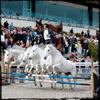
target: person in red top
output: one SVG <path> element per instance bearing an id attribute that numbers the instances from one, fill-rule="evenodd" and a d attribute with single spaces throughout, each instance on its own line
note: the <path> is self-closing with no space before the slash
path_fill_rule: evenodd
<path id="1" fill-rule="evenodd" d="M 79 62 L 77 57 L 74 57 L 74 62 Z M 76 66 L 77 70 L 78 73 L 78 66 Z"/>
<path id="2" fill-rule="evenodd" d="M 56 40 L 56 47 L 60 44 L 60 40 L 59 35 L 57 35 Z"/>

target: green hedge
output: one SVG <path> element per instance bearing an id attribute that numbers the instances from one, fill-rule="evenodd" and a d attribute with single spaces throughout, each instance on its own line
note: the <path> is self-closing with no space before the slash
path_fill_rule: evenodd
<path id="1" fill-rule="evenodd" d="M 99 46 L 94 44 L 91 42 L 89 42 L 88 45 L 88 50 L 90 51 L 87 52 L 87 56 L 91 56 L 90 57 L 92 56 L 94 61 L 96 61 L 100 58 L 98 58 L 99 52 Z"/>
<path id="2" fill-rule="evenodd" d="M 76 37 L 80 37 L 81 35 L 81 33 L 75 33 Z"/>
<path id="3" fill-rule="evenodd" d="M 67 32 L 63 31 L 59 32 L 62 34 L 66 34 L 67 36 Z"/>

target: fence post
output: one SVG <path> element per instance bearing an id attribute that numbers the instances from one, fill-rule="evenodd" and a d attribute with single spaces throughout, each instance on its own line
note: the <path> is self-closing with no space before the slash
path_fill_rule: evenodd
<path id="1" fill-rule="evenodd" d="M 10 59 L 7 66 L 7 72 L 9 72 L 9 67 L 11 60 L 12 59 Z M 9 77 L 9 74 L 5 75 L 8 77 Z M 6 79 L 7 81 L 8 83 L 8 78 Z"/>
<path id="2" fill-rule="evenodd" d="M 91 91 L 91 98 L 93 98 L 94 89 L 94 85 L 93 72 L 93 59 L 91 55 L 91 81 L 90 85 Z"/>
<path id="3" fill-rule="evenodd" d="M 3 52 L 1 52 L 1 62 L 2 60 L 1 65 L 1 71 L 4 72 L 5 72 L 5 69 L 3 56 Z M 5 82 L 5 79 L 3 77 L 2 79 L 2 84 L 6 83 Z M 2 77 L 6 75 L 4 74 L 2 74 Z"/>

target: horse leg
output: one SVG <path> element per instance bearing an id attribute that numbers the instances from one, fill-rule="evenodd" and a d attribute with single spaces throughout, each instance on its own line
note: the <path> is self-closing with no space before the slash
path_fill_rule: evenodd
<path id="1" fill-rule="evenodd" d="M 40 87 L 42 87 L 41 81 L 40 83 L 39 81 Z M 41 77 L 39 77 L 39 80 L 41 80 Z"/>
<path id="2" fill-rule="evenodd" d="M 49 68 L 51 66 L 47 66 L 46 68 L 48 75 L 51 75 L 51 71 L 50 73 Z M 53 88 L 53 83 L 51 81 L 51 88 Z M 52 80 L 51 76 L 50 79 L 51 80 Z"/>
<path id="3" fill-rule="evenodd" d="M 28 77 L 29 75 L 30 77 L 32 73 L 31 72 L 34 67 L 33 65 L 32 65 L 29 71 Z"/>
<path id="4" fill-rule="evenodd" d="M 59 90 L 64 90 L 64 84 L 62 84 L 62 88 Z M 62 74 L 63 73 L 58 73 L 58 76 L 61 76 Z M 60 82 L 63 82 L 63 78 L 58 78 L 62 81 Z"/>
<path id="5" fill-rule="evenodd" d="M 76 69 L 74 73 L 74 71 L 71 72 L 71 74 L 74 78 L 77 74 L 76 73 Z M 74 85 L 73 91 L 75 91 L 75 89 L 76 85 Z M 73 79 L 74 83 L 76 83 L 76 79 Z"/>
<path id="6" fill-rule="evenodd" d="M 70 83 L 68 89 L 69 91 L 71 87 L 72 90 L 72 85 Z M 70 79 L 66 79 L 68 80 L 69 83 L 70 81 Z"/>
<path id="7" fill-rule="evenodd" d="M 40 64 L 36 64 L 36 72 L 39 76 L 40 74 L 40 69 L 41 71 Z M 41 81 L 40 83 L 39 81 L 40 87 L 42 87 Z M 40 81 L 41 79 L 41 77 L 37 77 L 39 78 Z"/>
<path id="8" fill-rule="evenodd" d="M 28 74 L 28 71 L 27 70 L 29 66 L 29 64 L 26 64 L 24 72 L 26 73 L 24 74 Z"/>
<path id="9" fill-rule="evenodd" d="M 52 66 L 53 70 L 53 74 L 56 75 L 57 75 L 56 68 L 58 68 L 62 65 L 60 64 L 56 64 Z"/>
<path id="10" fill-rule="evenodd" d="M 24 64 L 26 63 L 22 62 L 17 66 L 17 70 L 18 68 L 20 73 L 22 72 L 20 68 L 20 67 L 26 65 Z"/>

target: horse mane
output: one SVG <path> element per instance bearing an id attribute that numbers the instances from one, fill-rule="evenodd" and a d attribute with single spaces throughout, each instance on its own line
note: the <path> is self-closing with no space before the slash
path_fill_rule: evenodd
<path id="1" fill-rule="evenodd" d="M 17 49 L 24 50 L 25 52 L 26 48 L 22 48 L 22 47 L 17 45 L 13 45 L 12 49 Z"/>
<path id="2" fill-rule="evenodd" d="M 54 53 L 63 57 L 59 50 L 57 50 L 55 46 L 52 44 L 47 44 L 49 45 L 45 45 L 51 48 Z"/>

